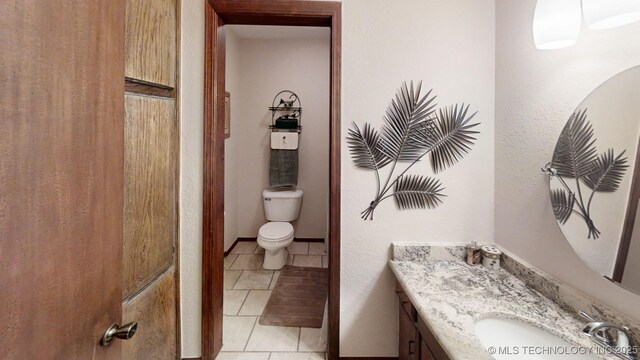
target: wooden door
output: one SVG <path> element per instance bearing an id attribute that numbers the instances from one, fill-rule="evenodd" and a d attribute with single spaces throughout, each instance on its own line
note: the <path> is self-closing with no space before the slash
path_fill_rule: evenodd
<path id="1" fill-rule="evenodd" d="M 92 0 L 51 1 L 47 0 L 1 0 L 0 5 L 0 208 L 0 353 L 3 359 L 121 359 L 121 341 L 116 341 L 108 347 L 98 346 L 99 339 L 108 326 L 121 320 L 122 265 L 123 161 L 124 22 L 125 0 L 96 1 Z"/>
<path id="2" fill-rule="evenodd" d="M 122 310 L 124 322 L 137 321 L 139 325 L 137 335 L 123 346 L 123 357 L 127 360 L 172 360 L 178 358 L 177 265 L 177 223 L 178 125 L 176 113 L 177 0 L 126 0 L 125 78 L 126 82 L 124 134 L 124 237 Z"/>

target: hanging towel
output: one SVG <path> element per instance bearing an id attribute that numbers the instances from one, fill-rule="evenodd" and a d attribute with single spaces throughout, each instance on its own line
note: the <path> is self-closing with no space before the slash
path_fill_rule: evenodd
<path id="1" fill-rule="evenodd" d="M 270 152 L 270 172 L 269 176 L 270 182 L 270 186 L 274 187 L 277 186 L 296 186 L 298 181 L 298 150 L 293 150 L 271 149 Z"/>

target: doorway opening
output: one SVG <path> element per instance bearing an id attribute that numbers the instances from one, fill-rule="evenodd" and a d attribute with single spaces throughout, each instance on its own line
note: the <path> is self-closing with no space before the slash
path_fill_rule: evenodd
<path id="1" fill-rule="evenodd" d="M 225 138 L 225 191 L 224 244 L 225 260 L 223 310 L 223 352 L 304 352 L 307 359 L 325 360 L 327 333 L 328 245 L 329 159 L 330 29 L 322 27 L 240 25 L 226 25 Z"/>
<path id="2" fill-rule="evenodd" d="M 297 240 L 288 246 L 290 254 L 283 259 L 288 264 L 279 274 L 280 278 L 289 267 L 320 270 L 326 265 L 325 276 L 328 280 L 328 299 L 324 314 L 326 350 L 322 351 L 322 327 L 286 326 L 284 337 L 296 334 L 295 351 L 326 352 L 329 359 L 337 359 L 339 338 L 340 208 L 340 69 L 341 3 L 306 1 L 283 1 L 266 3 L 261 1 L 210 1 L 206 4 L 205 29 L 205 117 L 203 267 L 202 359 L 213 360 L 223 347 L 223 321 L 225 317 L 224 290 L 228 286 L 240 291 L 229 292 L 226 313 L 236 312 L 235 326 L 246 321 L 252 332 L 267 333 L 266 337 L 244 340 L 242 335 L 233 339 L 227 337 L 224 351 L 239 351 L 240 346 L 249 351 L 259 351 L 261 341 L 270 337 L 281 338 L 277 330 L 273 333 L 259 322 L 288 321 L 281 318 L 263 319 L 270 305 L 272 288 L 280 286 L 281 281 L 275 278 L 277 269 L 243 269 L 247 267 L 279 267 L 278 261 L 267 264 L 265 257 L 278 257 L 268 245 L 260 246 L 253 238 L 269 238 L 267 228 L 261 236 L 259 229 L 274 219 L 283 226 L 291 220 Z M 247 103 L 252 98 L 264 99 L 264 95 L 256 92 L 260 87 L 243 86 L 231 92 L 229 68 L 238 64 L 228 63 L 227 49 L 238 37 L 238 31 L 253 32 L 255 37 L 266 36 L 266 29 L 256 26 L 278 26 L 277 31 L 292 34 L 326 34 L 327 56 L 325 117 L 310 124 L 304 121 L 313 121 L 306 110 L 301 132 L 274 130 L 275 120 L 281 120 L 279 124 L 286 127 L 288 121 L 299 118 L 299 113 L 287 112 L 271 118 L 271 112 L 265 114 L 267 107 L 278 107 L 281 99 L 289 110 L 304 106 L 317 106 L 318 96 L 313 95 L 313 89 L 297 89 L 306 79 L 276 85 L 295 93 L 295 97 L 287 93 L 285 97 L 272 94 L 277 104 Z M 291 141 L 299 141 L 298 148 L 310 147 L 315 139 L 322 145 L 322 130 L 326 131 L 325 148 L 312 155 L 324 154 L 326 165 L 323 182 L 316 183 L 306 178 L 303 150 L 299 150 L 300 180 L 297 184 L 304 194 L 294 196 L 298 188 L 286 188 L 287 197 L 280 192 L 250 194 L 249 187 L 265 187 L 273 191 L 273 177 L 266 168 L 273 165 L 274 141 L 290 151 Z M 230 152 L 228 144 L 225 155 L 225 135 L 229 135 L 227 144 L 242 138 L 242 151 L 248 151 L 252 141 L 245 132 L 248 127 L 242 126 L 239 133 L 234 132 L 234 125 L 226 121 L 230 110 L 240 112 L 244 122 L 255 116 L 253 129 L 262 140 L 256 146 L 256 160 L 263 178 L 247 174 L 248 166 L 241 174 L 236 167 L 236 184 L 226 184 L 236 186 L 236 194 L 246 191 L 250 195 L 242 208 L 253 210 L 238 212 L 239 199 L 229 200 L 234 191 L 225 191 L 225 177 L 230 167 L 249 165 L 248 156 Z M 278 200 L 289 205 L 302 195 L 302 205 L 294 222 L 290 215 L 267 216 L 270 205 L 266 201 Z M 225 204 L 228 210 L 232 201 L 236 202 L 234 227 L 233 216 L 227 216 L 226 245 L 225 240 Z M 247 61 L 258 67 L 262 58 L 258 56 Z M 312 214 L 314 210 L 322 209 L 323 198 L 325 202 L 324 214 Z M 310 27 L 297 32 L 285 27 Z M 296 97 L 303 103 L 286 104 Z M 249 278 L 255 275 L 264 279 L 254 282 Z M 262 127 L 265 116 L 272 123 Z M 273 141 L 264 134 L 277 134 Z M 261 305 L 268 307 L 258 317 Z M 247 185 L 237 178 L 246 176 Z M 295 42 L 279 39 L 280 44 Z M 274 76 L 268 84 L 275 87 Z M 274 71 L 287 74 L 285 68 Z M 237 225 L 240 219 L 243 223 L 243 230 Z M 316 84 L 316 91 L 322 91 L 320 84 Z M 257 111 L 256 116 L 243 112 Z M 253 25 L 235 28 L 231 25 Z M 244 297 L 237 310 L 238 300 Z M 225 131 L 225 122 L 231 131 Z M 285 348 L 273 351 L 290 351 Z M 261 289 L 251 289 L 254 284 Z M 312 180 L 323 178 L 315 175 Z M 251 37 L 245 33 L 240 37 Z M 272 51 L 263 46 L 264 51 Z M 265 247 L 267 255 L 262 254 Z"/>

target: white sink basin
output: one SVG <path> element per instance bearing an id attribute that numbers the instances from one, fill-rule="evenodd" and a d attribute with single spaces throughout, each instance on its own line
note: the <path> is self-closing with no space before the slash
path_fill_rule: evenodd
<path id="1" fill-rule="evenodd" d="M 589 349 L 573 345 L 554 335 L 538 328 L 520 321 L 505 319 L 488 318 L 478 321 L 475 326 L 476 333 L 485 349 L 497 360 L 597 360 L 602 358 L 588 353 Z"/>

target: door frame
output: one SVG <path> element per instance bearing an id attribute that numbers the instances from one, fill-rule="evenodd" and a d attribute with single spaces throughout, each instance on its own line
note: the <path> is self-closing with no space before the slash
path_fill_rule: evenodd
<path id="1" fill-rule="evenodd" d="M 224 139 L 225 53 L 225 33 L 223 24 L 304 26 L 329 27 L 331 32 L 330 109 L 330 148 L 329 251 L 328 331 L 327 352 L 329 360 L 339 359 L 340 273 L 340 162 L 341 125 L 340 121 L 341 97 L 341 2 L 289 0 L 266 1 L 254 0 L 239 1 L 221 0 L 206 0 L 205 4 L 204 137 L 203 243 L 202 304 L 202 360 L 214 360 L 222 346 L 224 249 Z"/>

